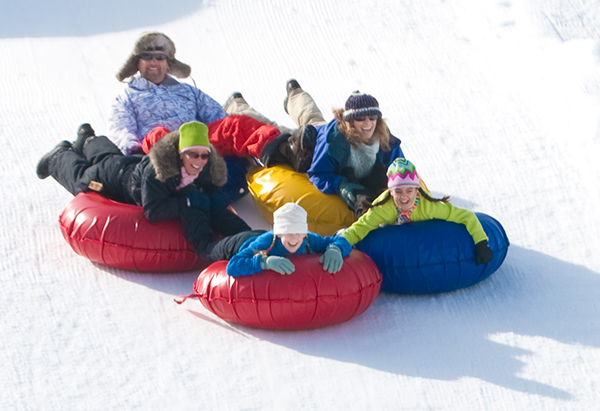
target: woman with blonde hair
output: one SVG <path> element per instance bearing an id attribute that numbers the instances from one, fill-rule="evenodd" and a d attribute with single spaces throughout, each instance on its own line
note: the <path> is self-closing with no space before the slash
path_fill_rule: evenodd
<path id="1" fill-rule="evenodd" d="M 400 144 L 400 140 L 392 135 L 383 117 L 377 99 L 371 95 L 355 91 L 347 99 L 344 108 L 334 109 L 334 119 L 327 122 L 310 94 L 303 90 L 294 78 L 287 82 L 287 95 L 283 107 L 300 128 L 290 133 L 283 133 L 265 146 L 260 155 L 261 162 L 268 167 L 279 163 L 290 164 L 297 172 L 307 172 L 310 180 L 322 193 L 339 195 L 357 217 L 363 214 L 374 199 L 386 189 L 386 170 L 396 157 L 404 157 Z M 230 98 L 224 108 L 228 114 L 240 113 L 252 116 L 256 111 L 249 106 L 240 93 L 235 92 Z"/>

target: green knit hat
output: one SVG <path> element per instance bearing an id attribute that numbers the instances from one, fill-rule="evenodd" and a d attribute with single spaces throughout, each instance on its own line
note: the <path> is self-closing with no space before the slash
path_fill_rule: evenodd
<path id="1" fill-rule="evenodd" d="M 208 127 L 204 123 L 193 121 L 181 125 L 179 129 L 180 134 L 179 143 L 179 151 L 183 152 L 199 146 L 206 148 L 210 151 L 210 143 L 208 137 Z"/>

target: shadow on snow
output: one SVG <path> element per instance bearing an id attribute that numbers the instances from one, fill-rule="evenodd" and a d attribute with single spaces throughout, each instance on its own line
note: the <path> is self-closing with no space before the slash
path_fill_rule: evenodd
<path id="1" fill-rule="evenodd" d="M 441 380 L 454 380 L 465 377 L 475 378 L 516 391 L 564 400 L 573 398 L 569 392 L 543 383 L 519 377 L 525 364 L 519 357 L 535 354 L 528 350 L 492 341 L 490 335 L 512 333 L 519 336 L 542 337 L 563 343 L 600 347 L 600 330 L 590 329 L 586 317 L 592 321 L 597 308 L 592 305 L 600 301 L 600 276 L 587 268 L 562 261 L 535 251 L 527 250 L 513 245 L 503 265 L 488 279 L 472 287 L 450 293 L 427 296 L 406 296 L 382 293 L 366 312 L 344 324 L 312 331 L 284 332 L 257 329 L 226 323 L 204 310 L 200 313 L 188 308 L 189 312 L 205 321 L 218 322 L 226 328 L 312 356 L 361 365 L 366 367 L 400 375 Z M 165 282 L 163 276 L 118 273 L 123 278 L 169 293 L 190 289 L 197 274 L 178 275 Z M 174 284 L 179 280 L 185 280 L 186 284 Z"/>

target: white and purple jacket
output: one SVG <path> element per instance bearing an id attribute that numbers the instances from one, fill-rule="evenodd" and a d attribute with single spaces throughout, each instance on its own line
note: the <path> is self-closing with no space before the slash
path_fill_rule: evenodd
<path id="1" fill-rule="evenodd" d="M 169 75 L 161 85 L 157 85 L 143 78 L 138 74 L 132 78 L 125 88 L 116 98 L 112 105 L 109 119 L 110 127 L 108 136 L 119 148 L 125 155 L 129 155 L 132 151 L 140 147 L 145 135 L 156 127 L 163 126 L 170 130 L 176 130 L 184 123 L 191 121 L 199 121 L 206 124 L 227 116 L 220 104 L 200 90 L 188 84 L 179 82 Z"/>

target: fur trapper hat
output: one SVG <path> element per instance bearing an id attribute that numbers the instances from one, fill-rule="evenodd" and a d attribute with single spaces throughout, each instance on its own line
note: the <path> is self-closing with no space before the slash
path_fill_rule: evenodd
<path id="1" fill-rule="evenodd" d="M 179 143 L 180 133 L 178 129 L 169 133 L 154 144 L 148 155 L 151 163 L 155 171 L 157 180 L 164 182 L 168 179 L 181 173 L 181 163 L 179 149 Z M 222 187 L 227 181 L 227 166 L 224 159 L 212 148 L 210 152 L 209 159 L 207 165 L 210 169 L 210 175 L 211 181 L 215 186 Z"/>
<path id="2" fill-rule="evenodd" d="M 190 66 L 181 62 L 175 58 L 176 49 L 172 40 L 161 32 L 147 32 L 140 37 L 135 44 L 133 52 L 117 74 L 116 76 L 119 81 L 123 80 L 134 75 L 138 72 L 138 61 L 142 53 L 161 53 L 167 55 L 168 69 L 168 73 L 178 78 L 184 78 L 189 77 L 191 70 Z"/>

